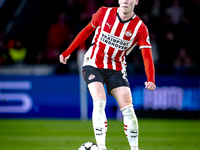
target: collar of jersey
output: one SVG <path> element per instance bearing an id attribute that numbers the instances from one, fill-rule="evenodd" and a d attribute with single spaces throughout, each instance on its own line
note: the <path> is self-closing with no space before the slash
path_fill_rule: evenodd
<path id="1" fill-rule="evenodd" d="M 117 11 L 117 16 L 120 22 L 122 23 L 126 23 L 130 21 L 136 17 L 135 13 L 134 16 L 127 20 L 123 21 L 120 17 L 118 12 Z"/>

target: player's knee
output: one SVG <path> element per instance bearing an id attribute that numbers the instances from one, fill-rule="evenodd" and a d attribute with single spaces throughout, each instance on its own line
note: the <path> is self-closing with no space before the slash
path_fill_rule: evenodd
<path id="1" fill-rule="evenodd" d="M 132 95 L 131 97 L 130 93 L 126 92 L 128 93 L 125 92 L 121 97 L 120 102 L 120 106 L 122 109 L 126 107 L 127 106 L 131 105 L 132 107 Z"/>
<path id="2" fill-rule="evenodd" d="M 99 111 L 100 113 L 104 111 L 105 109 L 106 104 L 106 100 L 104 99 L 97 99 L 93 100 L 93 109 Z"/>

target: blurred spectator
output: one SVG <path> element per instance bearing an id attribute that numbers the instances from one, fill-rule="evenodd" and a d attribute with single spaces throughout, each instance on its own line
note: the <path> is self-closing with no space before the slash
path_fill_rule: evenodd
<path id="1" fill-rule="evenodd" d="M 159 0 L 154 0 L 153 2 L 153 6 L 151 8 L 151 14 L 153 18 L 157 18 L 161 17 L 161 1 Z"/>
<path id="2" fill-rule="evenodd" d="M 187 51 L 184 47 L 180 49 L 178 55 L 175 60 L 174 63 L 175 73 L 178 74 L 183 74 L 181 75 L 188 73 L 193 69 L 194 65 L 192 61 L 192 60 L 191 56 L 187 53 Z"/>
<path id="3" fill-rule="evenodd" d="M 176 39 L 174 34 L 175 33 L 171 31 L 173 30 L 170 30 L 166 31 L 164 35 L 166 36 L 163 38 L 162 49 L 162 55 L 160 59 L 161 63 L 167 64 L 171 64 L 173 63 L 176 56 L 178 52 L 177 44 Z"/>
<path id="4" fill-rule="evenodd" d="M 24 61 L 26 57 L 27 53 L 27 49 L 24 45 L 24 43 L 19 39 L 11 39 L 8 44 L 8 53 L 9 57 L 11 60 L 11 64 L 20 64 L 24 63 Z"/>
<path id="5" fill-rule="evenodd" d="M 79 1 L 77 0 L 66 0 L 65 6 L 64 10 L 67 16 L 68 22 L 69 24 L 74 25 L 78 25 L 80 22 L 80 18 L 81 12 L 83 12 L 85 8 L 85 5 L 88 3 L 84 1 L 86 0 Z"/>
<path id="6" fill-rule="evenodd" d="M 175 60 L 174 62 L 174 66 L 177 68 L 181 67 L 182 65 L 186 67 L 187 67 L 187 68 L 192 66 L 192 60 L 190 56 L 188 54 L 185 48 L 181 48 L 179 51 L 178 55 Z"/>
<path id="7" fill-rule="evenodd" d="M 7 58 L 6 51 L 6 45 L 4 41 L 4 33 L 0 33 L 0 66 L 4 64 Z"/>
<path id="8" fill-rule="evenodd" d="M 166 11 L 165 9 L 167 15 L 170 17 L 171 21 L 171 22 L 173 25 L 177 25 L 179 24 L 181 19 L 182 19 L 184 13 L 184 9 L 179 5 L 179 0 L 173 0 L 173 2 L 172 6 L 171 6 L 167 8 L 166 7 Z"/>
<path id="9" fill-rule="evenodd" d="M 82 20 L 84 20 L 88 23 L 90 21 L 93 14 L 96 13 L 97 10 L 99 9 L 96 4 L 96 0 L 89 0 L 89 1 L 86 5 L 86 7 L 84 13 L 82 15 Z"/>
<path id="10" fill-rule="evenodd" d="M 161 1 L 159 0 L 153 0 L 153 2 L 152 6 L 150 10 L 150 20 L 151 24 L 154 24 L 150 26 L 152 27 L 152 28 L 148 30 L 152 30 L 152 29 L 156 32 L 160 32 L 158 31 L 163 29 L 160 27 L 164 25 L 162 25 L 163 21 L 162 23 L 163 19 L 163 8 L 161 6 Z"/>
<path id="11" fill-rule="evenodd" d="M 58 61 L 58 57 L 61 52 L 65 46 L 66 42 L 67 44 L 68 36 L 68 29 L 69 31 L 66 21 L 66 16 L 65 12 L 60 12 L 62 13 L 59 13 L 57 22 L 51 25 L 49 31 L 48 30 L 47 41 L 47 48 L 45 56 L 46 56 L 48 62 L 51 63 L 57 63 Z"/>
<path id="12" fill-rule="evenodd" d="M 149 26 L 150 21 L 149 23 L 150 18 L 149 14 L 145 12 L 144 11 L 141 15 L 141 18 L 147 27 L 149 28 L 150 24 Z"/>

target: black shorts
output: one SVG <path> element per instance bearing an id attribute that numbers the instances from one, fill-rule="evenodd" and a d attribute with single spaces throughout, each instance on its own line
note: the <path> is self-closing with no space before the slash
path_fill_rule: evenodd
<path id="1" fill-rule="evenodd" d="M 126 72 L 118 71 L 110 69 L 105 69 L 97 68 L 90 66 L 84 66 L 83 69 L 83 74 L 84 80 L 85 80 L 87 85 L 93 82 L 100 82 L 104 84 L 105 83 L 108 94 L 111 95 L 112 88 L 113 89 L 121 86 L 125 86 L 129 87 L 129 83 L 126 77 L 127 76 Z"/>

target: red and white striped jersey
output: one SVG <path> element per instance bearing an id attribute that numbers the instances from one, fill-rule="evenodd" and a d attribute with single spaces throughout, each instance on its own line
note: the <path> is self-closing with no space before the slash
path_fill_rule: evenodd
<path id="1" fill-rule="evenodd" d="M 125 55 L 128 55 L 133 48 L 138 44 L 140 49 L 145 48 L 152 48 L 149 39 L 149 34 L 147 28 L 140 18 L 136 15 L 126 21 L 122 21 L 118 14 L 119 7 L 102 7 L 92 16 L 92 20 L 91 22 L 93 27 L 96 28 L 95 34 L 92 42 L 93 44 L 85 54 L 83 66 L 89 65 L 98 68 L 109 69 L 113 69 L 119 71 L 126 68 L 126 64 Z"/>

